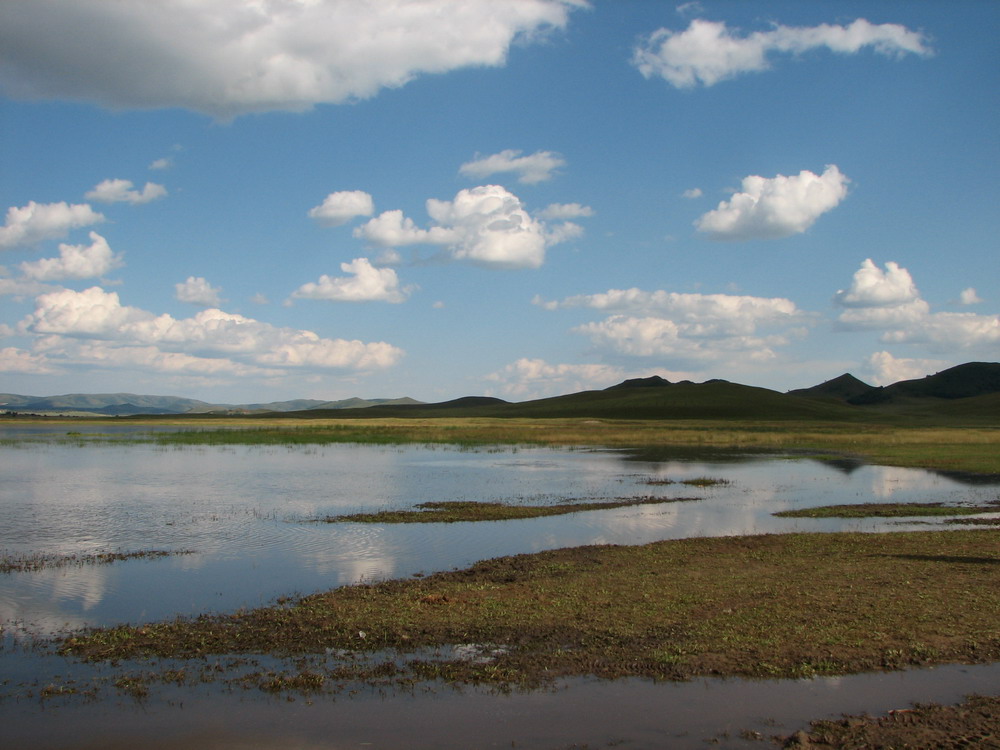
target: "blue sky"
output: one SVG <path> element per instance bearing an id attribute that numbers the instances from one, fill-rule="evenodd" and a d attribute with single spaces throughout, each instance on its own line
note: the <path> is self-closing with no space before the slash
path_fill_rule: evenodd
<path id="1" fill-rule="evenodd" d="M 1000 137 L 1000 4 L 991 2 L 702 2 L 515 0 L 218 0 L 206 1 L 17 0 L 0 5 L 0 294 L 0 393 L 122 392 L 184 395 L 218 403 L 409 396 L 431 402 L 479 393 L 520 400 L 612 385 L 624 378 L 659 374 L 672 380 L 720 378 L 782 390 L 812 385 L 848 371 L 875 385 L 928 374 L 965 361 L 1000 359 Z"/>

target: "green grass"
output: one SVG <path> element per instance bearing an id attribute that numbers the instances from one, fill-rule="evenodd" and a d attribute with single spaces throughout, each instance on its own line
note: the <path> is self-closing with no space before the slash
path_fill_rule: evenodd
<path id="1" fill-rule="evenodd" d="M 647 496 L 643 497 L 601 501 L 575 501 L 543 506 L 517 505 L 499 502 L 451 501 L 434 501 L 421 503 L 415 506 L 416 510 L 387 510 L 364 513 L 329 516 L 319 521 L 330 523 L 350 522 L 380 524 L 393 523 L 445 523 L 513 520 L 543 517 L 588 511 L 610 509 L 634 506 L 693 501 L 698 498 L 665 498 Z"/>
<path id="2" fill-rule="evenodd" d="M 271 607 L 144 625 L 88 630 L 60 640 L 60 653 L 92 661 L 143 658 L 199 659 L 224 654 L 268 654 L 295 658 L 335 653 L 368 654 L 368 661 L 323 661 L 337 680 L 382 676 L 404 681 L 429 679 L 531 686 L 569 675 L 626 676 L 684 679 L 696 676 L 791 677 L 846 673 L 950 662 L 1000 661 L 1000 536 L 993 529 L 884 534 L 798 534 L 676 540 L 637 546 L 580 547 L 490 560 L 467 569 L 412 579 L 344 587 Z M 451 644 L 478 644 L 490 655 L 478 660 L 428 658 L 426 649 Z"/>
<path id="3" fill-rule="evenodd" d="M 991 505 L 975 506 L 964 506 L 946 505 L 942 503 L 867 503 L 825 506 L 776 512 L 772 515 L 780 517 L 813 518 L 854 518 L 877 517 L 912 517 L 973 515 L 1000 511 L 1000 502 Z"/>

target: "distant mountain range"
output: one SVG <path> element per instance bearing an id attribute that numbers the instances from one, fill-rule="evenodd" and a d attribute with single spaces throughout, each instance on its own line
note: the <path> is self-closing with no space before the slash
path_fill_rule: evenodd
<path id="1" fill-rule="evenodd" d="M 280 414 L 291 418 L 454 417 L 505 417 L 642 419 L 851 420 L 899 418 L 1000 425 L 1000 363 L 971 362 L 919 379 L 902 381 L 883 387 L 870 386 L 848 373 L 810 388 L 782 392 L 718 380 L 673 383 L 659 376 L 627 380 L 602 390 L 582 392 L 523 402 L 509 402 L 498 398 L 470 396 L 439 403 L 424 403 L 408 398 L 392 399 L 298 400 L 257 404 L 222 405 L 175 397 L 122 394 L 73 394 L 43 398 L 0 393 L 0 410 L 19 413 L 101 415 L 183 415 L 198 416 Z"/>
<path id="2" fill-rule="evenodd" d="M 42 397 L 13 394 L 0 394 L 0 411 L 26 413 L 71 415 L 75 414 L 112 416 L 145 415 L 216 414 L 252 414 L 297 411 L 311 409 L 354 409 L 386 404 L 420 404 L 421 402 L 409 398 L 391 399 L 362 399 L 357 397 L 336 401 L 327 401 L 312 399 L 301 399 L 277 402 L 242 404 L 215 404 L 182 397 L 114 393 L 110 394 L 67 394 L 58 396 Z"/>

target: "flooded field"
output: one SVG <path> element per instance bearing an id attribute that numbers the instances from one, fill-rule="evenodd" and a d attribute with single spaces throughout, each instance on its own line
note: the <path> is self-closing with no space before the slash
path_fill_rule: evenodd
<path id="1" fill-rule="evenodd" d="M 837 519 L 775 518 L 776 511 L 868 502 L 983 504 L 997 500 L 999 487 L 925 471 L 801 457 L 714 452 L 651 456 L 597 449 L 503 448 L 470 450 L 435 446 L 368 446 L 163 448 L 152 445 L 69 445 L 41 442 L 0 447 L 0 549 L 7 555 L 83 555 L 112 551 L 158 551 L 184 553 L 99 564 L 69 564 L 0 575 L 0 621 L 4 625 L 0 670 L 8 693 L 17 685 L 91 669 L 57 657 L 32 654 L 19 647 L 25 634 L 48 634 L 85 626 L 145 622 L 267 604 L 284 595 L 305 594 L 351 583 L 432 573 L 498 556 L 588 544 L 639 544 L 663 539 L 808 531 L 931 529 L 923 519 Z M 167 690 L 139 707 L 129 698 L 79 705 L 10 698 L 0 703 L 0 737 L 39 747 L 181 746 L 288 747 L 561 747 L 582 743 L 648 747 L 655 736 L 668 747 L 700 746 L 705 737 L 731 730 L 723 746 L 741 746 L 740 729 L 795 728 L 807 719 L 917 700 L 953 700 L 1000 683 L 995 667 L 945 667 L 929 672 L 764 683 L 705 680 L 682 684 L 570 681 L 554 692 L 507 696 L 445 689 L 388 695 L 375 691 L 291 703 L 247 694 L 224 694 L 209 688 Z M 691 502 L 639 506 L 517 521 L 389 525 L 313 523 L 329 515 L 412 508 L 424 502 L 464 500 L 541 504 L 650 496 L 698 498 Z M 65 727 L 104 727 L 113 714 L 116 732 L 83 739 Z M 699 477 L 725 481 L 704 488 L 683 483 Z M 47 718 L 62 715 L 59 730 Z"/>

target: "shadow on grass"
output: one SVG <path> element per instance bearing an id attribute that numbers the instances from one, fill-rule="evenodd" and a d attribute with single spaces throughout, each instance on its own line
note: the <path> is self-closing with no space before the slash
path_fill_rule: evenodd
<path id="1" fill-rule="evenodd" d="M 960 556 L 934 555 L 908 554 L 900 555 L 879 555 L 882 557 L 920 561 L 949 563 L 966 564 L 993 565 L 1000 565 L 1000 558 L 988 557 Z"/>

